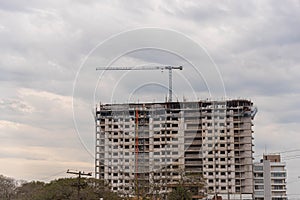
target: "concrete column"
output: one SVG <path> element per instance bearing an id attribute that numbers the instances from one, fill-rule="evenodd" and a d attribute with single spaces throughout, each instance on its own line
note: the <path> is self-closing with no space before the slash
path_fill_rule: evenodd
<path id="1" fill-rule="evenodd" d="M 265 200 L 269 200 L 273 199 L 270 197 L 272 197 L 271 190 L 271 170 L 270 161 L 268 160 L 263 160 L 264 179 L 264 198 Z"/>

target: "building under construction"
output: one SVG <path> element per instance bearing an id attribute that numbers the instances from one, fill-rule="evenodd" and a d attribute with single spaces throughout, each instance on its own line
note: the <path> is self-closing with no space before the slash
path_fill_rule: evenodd
<path id="1" fill-rule="evenodd" d="M 161 195 L 166 194 L 172 190 L 172 186 L 177 184 L 182 172 L 202 174 L 205 182 L 205 187 L 200 196 L 195 197 L 200 199 L 204 196 L 209 199 L 216 195 L 226 199 L 253 199 L 253 153 L 252 120 L 257 112 L 250 100 L 204 100 L 206 101 L 187 102 L 144 103 L 120 104 L 99 104 L 96 108 L 96 135 L 95 170 L 96 178 L 106 180 L 114 191 L 122 195 L 139 196 L 143 194 L 152 195 L 156 194 Z"/>

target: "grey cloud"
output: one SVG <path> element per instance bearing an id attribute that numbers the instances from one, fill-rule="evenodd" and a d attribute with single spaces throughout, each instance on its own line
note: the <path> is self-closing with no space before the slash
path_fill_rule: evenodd
<path id="1" fill-rule="evenodd" d="M 298 104 L 300 71 L 299 40 L 300 31 L 299 27 L 299 1 L 276 2 L 266 1 L 228 2 L 190 1 L 167 3 L 160 1 L 134 1 L 130 3 L 121 1 L 89 1 L 85 2 L 75 1 L 38 1 L 0 1 L 0 62 L 1 102 L 2 120 L 21 123 L 30 127 L 20 131 L 9 128 L 0 134 L 1 138 L 11 142 L 12 146 L 24 145 L 30 147 L 37 145 L 57 148 L 68 146 L 67 154 L 71 155 L 79 146 L 81 155 L 73 159 L 91 166 L 87 157 L 88 153 L 80 145 L 73 126 L 71 100 L 74 79 L 77 71 L 89 52 L 100 43 L 112 35 L 135 27 L 151 26 L 175 29 L 187 34 L 207 49 L 220 69 L 228 97 L 244 97 L 253 99 L 259 110 L 255 123 L 255 141 L 257 154 L 263 154 L 265 143 L 270 151 L 280 151 L 289 148 L 297 148 L 299 143 L 298 132 L 299 128 L 300 112 Z M 119 53 L 129 45 L 136 47 L 140 45 L 141 37 L 146 38 L 150 35 L 144 34 L 115 46 L 105 45 L 105 51 L 95 51 L 89 56 L 79 77 L 80 87 L 76 88 L 74 107 L 81 136 L 88 149 L 93 152 L 94 134 L 92 110 L 98 101 L 106 102 L 127 100 L 134 88 L 146 82 L 152 82 L 167 85 L 167 73 L 153 72 L 145 73 L 131 72 L 121 79 L 121 73 L 106 72 L 97 87 L 97 80 L 101 73 L 95 71 L 95 67 L 110 62 L 115 53 Z M 184 95 L 193 97 L 193 90 L 200 99 L 208 96 L 203 77 L 209 80 L 210 76 L 200 77 L 190 65 L 178 57 L 161 52 L 148 50 L 131 53 L 117 60 L 115 64 L 129 65 L 150 63 L 161 64 L 181 64 L 185 66 L 184 71 L 174 73 L 174 91 L 180 97 Z M 183 44 L 170 35 L 164 35 L 156 44 L 170 39 L 170 45 L 185 53 L 189 60 L 196 59 L 199 63 L 199 70 L 211 63 L 204 61 L 206 55 L 202 54 Z M 163 100 L 166 93 L 164 89 L 153 86 L 137 91 L 138 95 L 150 97 L 154 96 Z M 28 96 L 19 96 L 19 88 L 26 88 L 35 93 Z M 298 168 L 290 164 L 290 173 L 295 174 Z M 111 90 L 118 80 L 122 80 L 113 94 Z M 54 161 L 57 165 L 66 167 L 66 164 Z M 192 89 L 188 84 L 185 79 L 191 83 Z M 32 109 L 32 113 L 24 112 Z M 48 94 L 52 98 L 45 98 Z M 45 176 L 43 170 L 39 172 Z"/>
<path id="2" fill-rule="evenodd" d="M 22 114 L 24 114 L 29 113 L 33 111 L 33 107 L 21 101 L 14 99 L 0 99 L 0 106 L 1 112 L 6 113 L 10 110 L 15 113 Z M 6 110 L 7 109 L 9 110 Z"/>

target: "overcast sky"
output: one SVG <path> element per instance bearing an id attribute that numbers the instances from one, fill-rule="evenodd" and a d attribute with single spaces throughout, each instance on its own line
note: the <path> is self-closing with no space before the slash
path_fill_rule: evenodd
<path id="1" fill-rule="evenodd" d="M 95 71 L 96 66 L 116 65 L 121 66 L 137 66 L 158 64 L 183 65 L 184 71 L 174 70 L 173 75 L 174 96 L 179 100 L 185 98 L 192 100 L 211 98 L 242 98 L 251 99 L 259 110 L 254 121 L 255 159 L 258 161 L 263 153 L 281 152 L 288 169 L 288 192 L 291 197 L 299 197 L 300 177 L 300 131 L 300 1 L 158 1 L 107 1 L 29 0 L 25 1 L 9 0 L 0 0 L 0 149 L 0 174 L 13 177 L 17 179 L 48 181 L 58 177 L 64 177 L 67 169 L 94 171 L 94 124 L 92 112 L 96 102 L 113 102 L 162 101 L 166 98 L 168 83 L 168 72 L 152 71 L 129 72 Z"/>

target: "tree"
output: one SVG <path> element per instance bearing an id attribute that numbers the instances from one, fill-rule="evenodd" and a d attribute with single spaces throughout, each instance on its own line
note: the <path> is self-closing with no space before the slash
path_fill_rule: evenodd
<path id="1" fill-rule="evenodd" d="M 16 181 L 14 179 L 0 175 L 0 196 L 1 200 L 8 200 L 12 199 L 13 196 L 16 188 Z"/>
<path id="2" fill-rule="evenodd" d="M 192 200 L 192 194 L 189 190 L 188 192 L 188 188 L 184 187 L 180 185 L 178 186 L 174 189 L 173 189 L 171 193 L 168 194 L 168 198 L 166 199 L 171 200 Z"/>
<path id="3" fill-rule="evenodd" d="M 109 190 L 107 186 L 103 181 L 91 178 L 87 179 L 88 178 L 81 178 L 80 189 L 80 193 L 78 193 L 78 178 L 62 178 L 60 179 L 51 181 L 50 183 L 36 182 L 31 182 L 22 184 L 17 190 L 14 200 L 79 200 L 77 199 L 84 200 L 99 200 L 100 198 L 112 200 L 117 200 L 122 199 L 114 193 Z"/>
<path id="4" fill-rule="evenodd" d="M 120 197 L 115 193 L 111 191 L 109 186 L 105 181 L 93 178 L 88 178 L 90 179 L 86 179 L 88 187 L 90 188 L 90 192 L 94 193 L 95 194 L 97 198 L 96 198 L 97 200 L 100 198 L 112 200 L 118 200 L 123 199 Z"/>
<path id="5" fill-rule="evenodd" d="M 188 200 L 194 198 L 202 198 L 205 196 L 204 191 L 205 181 L 201 173 L 195 172 L 186 172 L 182 169 L 178 170 L 179 180 L 174 185 L 174 183 L 169 185 L 172 189 L 172 193 L 171 191 L 168 195 L 168 199 L 171 200 Z"/>
<path id="6" fill-rule="evenodd" d="M 17 189 L 16 187 L 16 192 L 14 198 L 14 199 L 19 200 L 17 199 L 24 200 L 33 200 L 40 199 L 40 196 L 43 189 L 46 183 L 38 181 L 33 181 L 31 182 L 25 182 L 20 186 Z"/>

